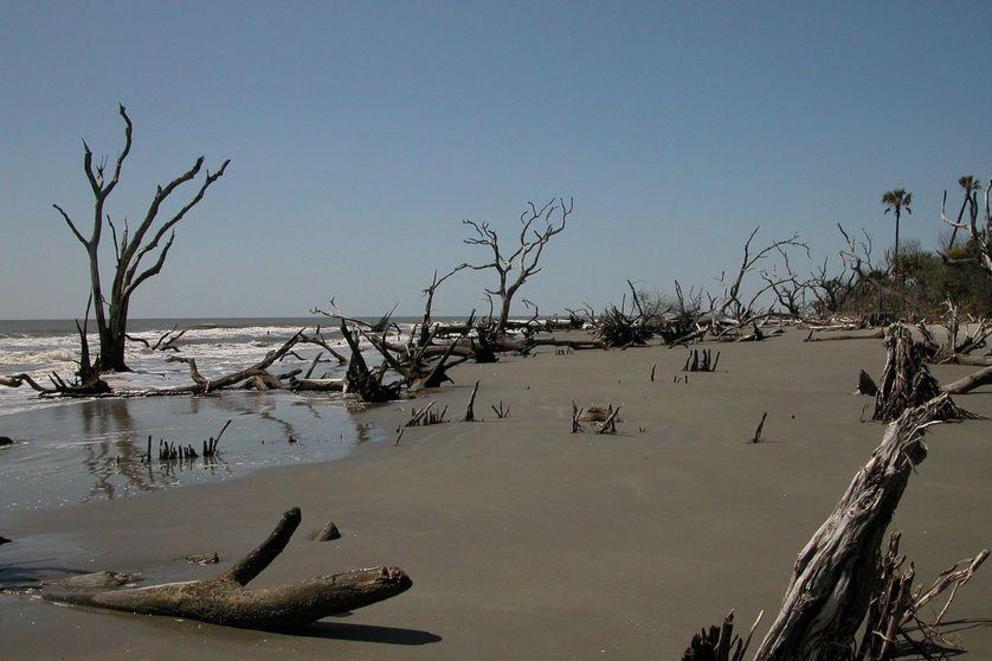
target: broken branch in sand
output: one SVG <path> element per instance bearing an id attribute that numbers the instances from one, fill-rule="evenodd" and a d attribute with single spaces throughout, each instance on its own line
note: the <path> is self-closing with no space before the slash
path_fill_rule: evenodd
<path id="1" fill-rule="evenodd" d="M 763 427 L 765 423 L 768 413 L 764 412 L 756 429 L 749 443 L 756 444 L 762 441 L 762 435 Z"/>
<path id="2" fill-rule="evenodd" d="M 468 422 L 475 422 L 475 417 L 474 406 L 480 383 L 480 381 L 476 380 L 472 393 L 469 400 L 463 421 Z"/>
<path id="3" fill-rule="evenodd" d="M 510 410 L 509 406 L 504 406 L 504 402 L 500 399 L 498 409 L 496 405 L 491 405 L 491 408 L 496 415 L 498 419 L 504 419 L 510 415 Z"/>
<path id="4" fill-rule="evenodd" d="M 714 357 L 711 350 L 705 349 L 701 351 L 697 349 L 692 349 L 682 369 L 683 372 L 716 372 L 721 352 L 718 351 Z"/>
<path id="5" fill-rule="evenodd" d="M 279 630 L 296 628 L 332 615 L 357 609 L 398 595 L 413 586 L 410 578 L 399 568 L 382 566 L 357 570 L 335 575 L 314 577 L 291 585 L 249 590 L 246 585 L 267 568 L 284 549 L 302 520 L 299 508 L 293 508 L 285 513 L 269 537 L 258 547 L 243 557 L 227 572 L 209 579 L 110 591 L 63 591 L 46 593 L 43 598 L 54 602 L 145 614 L 192 619 L 219 625 L 270 630 Z"/>

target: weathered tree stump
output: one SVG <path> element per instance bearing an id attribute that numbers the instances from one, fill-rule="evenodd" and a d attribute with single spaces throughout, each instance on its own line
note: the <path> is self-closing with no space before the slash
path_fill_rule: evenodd
<path id="1" fill-rule="evenodd" d="M 909 330 L 905 325 L 897 323 L 890 326 L 885 333 L 885 344 L 888 354 L 877 391 L 873 420 L 887 422 L 897 419 L 905 410 L 925 404 L 941 393 L 940 386 L 927 367 L 925 353 L 920 346 L 915 343 Z"/>

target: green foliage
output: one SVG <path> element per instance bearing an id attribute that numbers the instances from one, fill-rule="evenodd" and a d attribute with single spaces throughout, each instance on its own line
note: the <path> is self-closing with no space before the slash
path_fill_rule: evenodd
<path id="1" fill-rule="evenodd" d="M 903 245 L 897 264 L 890 253 L 888 268 L 876 270 L 866 274 L 871 282 L 865 281 L 859 282 L 845 301 L 843 312 L 862 315 L 876 313 L 914 313 L 920 316 L 934 316 L 944 313 L 944 301 L 950 300 L 956 303 L 964 313 L 980 316 L 992 316 L 992 279 L 975 263 L 949 265 L 942 254 L 922 249 L 918 241 L 911 241 Z M 972 241 L 954 245 L 945 252 L 946 256 L 955 259 L 976 257 L 979 251 Z M 892 277 L 893 272 L 899 274 L 898 279 Z"/>

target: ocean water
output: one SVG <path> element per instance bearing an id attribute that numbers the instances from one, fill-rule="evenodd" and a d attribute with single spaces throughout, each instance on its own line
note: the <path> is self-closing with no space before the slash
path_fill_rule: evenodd
<path id="1" fill-rule="evenodd" d="M 347 456 L 361 444 L 385 437 L 389 431 L 371 429 L 349 414 L 343 395 L 335 393 L 309 393 L 228 391 L 207 397 L 165 397 L 118 399 L 42 399 L 26 385 L 16 389 L 0 386 L 0 435 L 14 438 L 15 445 L 0 449 L 0 511 L 53 506 L 132 495 L 149 490 L 241 476 L 258 467 L 327 460 Z M 209 378 L 240 369 L 259 360 L 303 327 L 312 333 L 320 318 L 262 318 L 254 319 L 152 319 L 131 321 L 129 334 L 154 342 L 174 326 L 191 329 L 176 343 L 180 353 L 151 351 L 137 341 L 128 343 L 127 361 L 133 373 L 104 375 L 112 387 L 124 390 L 190 384 L 188 368 L 184 363 L 166 361 L 171 354 L 195 358 L 200 372 Z M 52 370 L 69 379 L 75 370 L 79 340 L 72 320 L 50 321 L 0 321 L 0 374 L 29 373 L 42 382 Z M 140 461 L 151 435 L 155 458 L 159 440 L 193 445 L 200 452 L 202 440 L 215 435 L 226 420 L 233 420 L 223 437 L 220 455 L 213 463 L 197 460 L 187 464 Z M 319 347 L 299 344 L 273 371 L 308 368 Z M 342 377 L 345 369 L 333 359 L 318 364 L 313 376 Z M 328 344 L 348 353 L 339 331 L 333 325 L 321 329 Z M 401 331 L 408 332 L 415 320 L 397 318 Z M 91 347 L 99 346 L 95 336 L 90 336 Z"/>

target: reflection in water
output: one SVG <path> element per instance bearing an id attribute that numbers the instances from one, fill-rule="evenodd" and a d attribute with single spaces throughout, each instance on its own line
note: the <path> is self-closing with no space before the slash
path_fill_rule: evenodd
<path id="1" fill-rule="evenodd" d="M 5 461 L 0 463 L 0 482 L 5 486 L 5 502 L 0 503 L 0 511 L 113 498 L 176 485 L 240 476 L 257 467 L 326 460 L 346 456 L 358 445 L 379 437 L 374 429 L 348 413 L 341 397 L 305 397 L 283 392 L 256 393 L 227 392 L 222 396 L 90 400 L 74 405 L 3 416 L 5 433 L 27 440 L 5 451 Z M 206 462 L 203 457 L 183 462 L 159 462 L 156 450 L 159 439 L 200 448 L 202 440 L 215 435 L 227 419 L 234 420 L 222 440 L 216 462 Z M 149 435 L 152 439 L 152 462 L 144 461 Z M 300 443 L 285 443 L 291 437 Z"/>
<path id="2" fill-rule="evenodd" d="M 144 491 L 153 488 L 154 478 L 145 476 L 141 463 L 141 453 L 135 446 L 135 422 L 129 411 L 128 400 L 87 401 L 81 406 L 80 416 L 86 438 L 99 438 L 99 443 L 89 442 L 84 445 L 84 465 L 97 481 L 84 501 L 101 496 L 110 500 L 117 494 L 112 479 L 117 475 L 124 475 L 127 488 Z"/>

